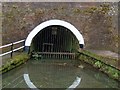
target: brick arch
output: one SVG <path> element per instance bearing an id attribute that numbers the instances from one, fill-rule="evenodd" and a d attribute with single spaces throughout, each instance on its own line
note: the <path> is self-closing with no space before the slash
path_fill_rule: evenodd
<path id="1" fill-rule="evenodd" d="M 43 29 L 49 26 L 56 25 L 62 26 L 67 28 L 69 30 L 75 35 L 79 42 L 80 48 L 83 48 L 84 44 L 84 39 L 82 35 L 79 31 L 80 30 L 78 30 L 71 24 L 65 21 L 61 20 L 53 19 L 54 20 L 49 20 L 42 23 L 37 26 L 31 31 L 26 39 L 25 43 L 25 47 L 30 47 L 31 45 L 32 40 L 35 36 L 36 35 Z"/>

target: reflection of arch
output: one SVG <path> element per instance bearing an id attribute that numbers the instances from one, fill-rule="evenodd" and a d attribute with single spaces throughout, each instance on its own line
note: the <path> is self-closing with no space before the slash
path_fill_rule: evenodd
<path id="1" fill-rule="evenodd" d="M 34 35 L 38 35 L 36 34 L 41 31 L 43 29 L 49 26 L 56 25 L 62 26 L 67 28 L 69 30 L 75 35 L 79 42 L 81 48 L 82 48 L 84 44 L 84 40 L 83 37 L 79 31 L 71 24 L 67 22 L 61 20 L 57 20 L 55 19 L 53 20 L 49 20 L 44 22 L 40 24 L 31 31 L 26 40 L 25 45 L 27 47 L 29 47 L 31 45 L 32 39 L 36 36 Z"/>

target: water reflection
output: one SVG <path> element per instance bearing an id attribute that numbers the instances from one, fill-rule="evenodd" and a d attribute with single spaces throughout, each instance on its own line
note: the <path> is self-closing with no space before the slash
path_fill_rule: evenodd
<path id="1" fill-rule="evenodd" d="M 89 65 L 83 62 L 79 62 L 75 60 L 42 60 L 38 61 L 34 60 L 29 60 L 27 63 L 15 69 L 10 71 L 10 72 L 3 74 L 3 87 L 12 88 L 26 88 L 28 87 L 25 82 L 23 77 L 23 74 L 28 73 L 30 77 L 30 79 L 34 84 L 36 87 L 41 88 L 67 88 L 73 83 L 77 76 L 81 78 L 81 82 L 79 86 L 76 88 L 118 88 L 118 82 L 112 79 L 111 79 L 106 75 L 100 72 Z M 76 66 L 76 63 L 80 63 L 80 66 Z M 22 74 L 22 77 L 19 76 L 21 76 Z M 19 77 L 21 78 L 18 78 Z M 17 78 L 19 79 L 16 79 Z M 9 84 L 10 83 L 12 84 Z"/>

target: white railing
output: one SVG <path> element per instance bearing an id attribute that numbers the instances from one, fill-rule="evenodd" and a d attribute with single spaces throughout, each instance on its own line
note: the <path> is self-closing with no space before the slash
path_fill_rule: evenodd
<path id="1" fill-rule="evenodd" d="M 17 48 L 13 49 L 14 47 L 14 45 L 19 44 L 24 42 L 26 40 L 21 40 L 13 43 L 11 43 L 6 45 L 0 46 L 0 50 L 1 49 L 8 47 L 11 47 L 11 50 L 7 52 L 0 54 L 0 57 L 8 54 L 11 54 L 11 58 L 13 53 L 14 52 L 24 48 L 24 43 L 23 46 L 21 46 Z"/>

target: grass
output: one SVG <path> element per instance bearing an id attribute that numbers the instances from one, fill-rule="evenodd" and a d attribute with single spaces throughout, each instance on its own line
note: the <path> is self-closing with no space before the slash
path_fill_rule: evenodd
<path id="1" fill-rule="evenodd" d="M 28 60 L 29 59 L 29 55 L 28 57 L 27 53 L 21 53 L 21 54 L 14 56 L 11 60 L 10 58 L 9 62 L 5 63 L 7 64 L 2 65 L 2 67 L 0 67 L 0 74 L 4 73 L 22 64 Z"/>
<path id="2" fill-rule="evenodd" d="M 100 56 L 85 50 L 84 50 L 80 52 L 79 53 L 78 58 L 83 61 L 90 64 L 94 67 L 98 69 L 109 76 L 110 77 L 119 81 L 120 81 L 120 70 L 112 65 L 111 65 L 107 63 L 103 62 L 103 58 L 105 62 L 106 59 L 110 59 L 109 58 Z"/>

